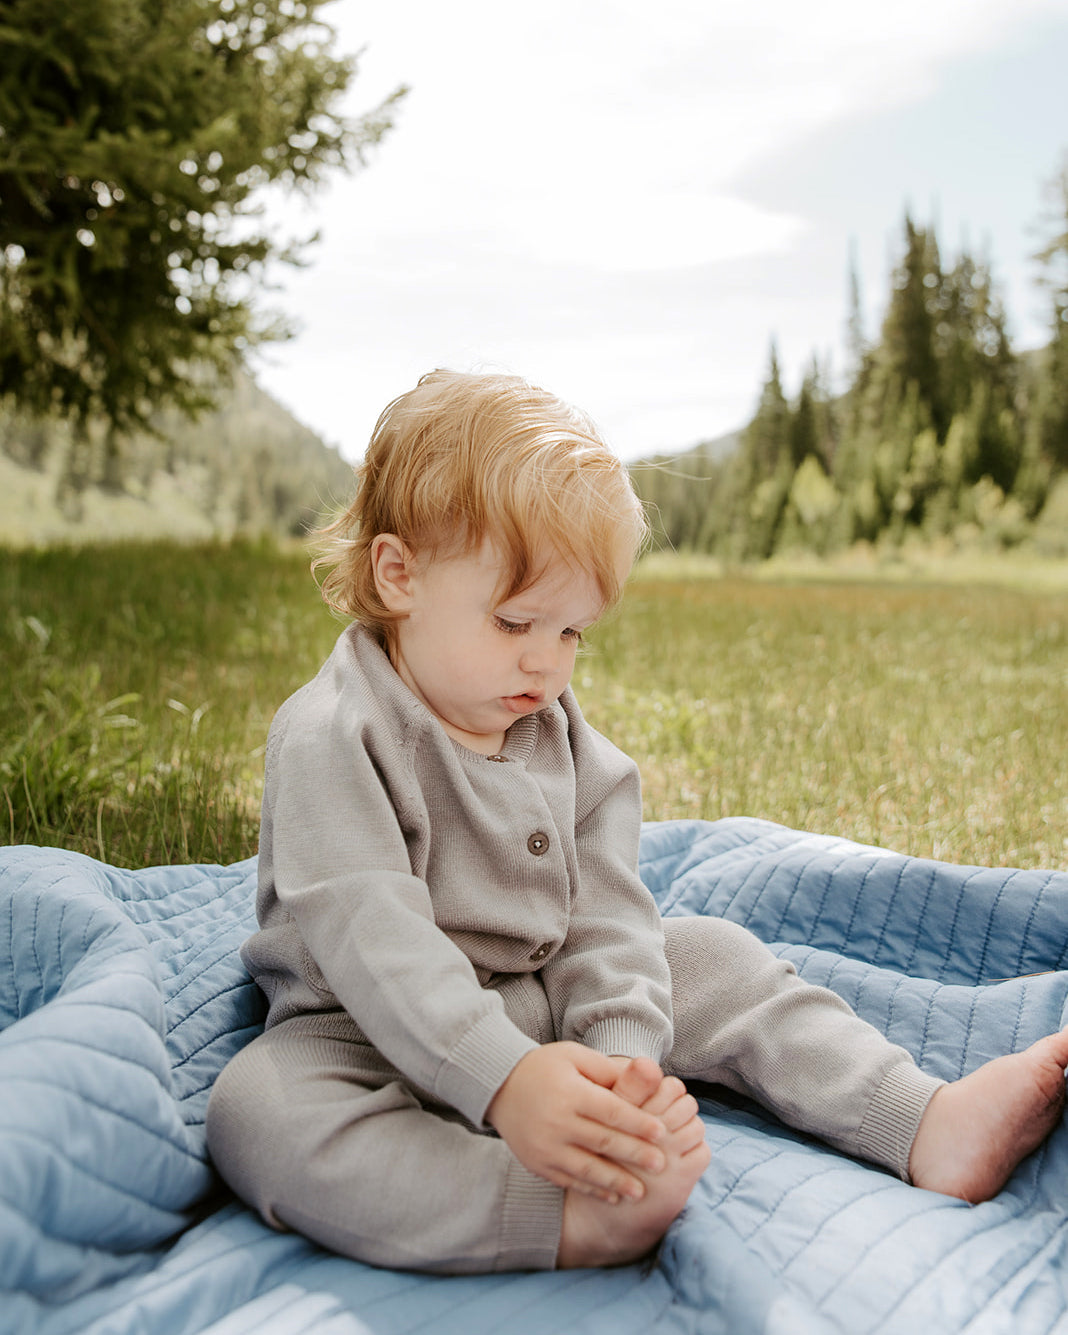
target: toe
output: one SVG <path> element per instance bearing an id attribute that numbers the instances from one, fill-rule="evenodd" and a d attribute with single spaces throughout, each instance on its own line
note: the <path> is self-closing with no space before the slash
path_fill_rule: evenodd
<path id="1" fill-rule="evenodd" d="M 642 1104 L 642 1109 L 662 1118 L 679 1103 L 688 1097 L 685 1085 L 679 1078 L 671 1076 L 663 1078 L 654 1093 Z"/>
<path id="2" fill-rule="evenodd" d="M 1041 1059 L 1047 1060 L 1058 1067 L 1063 1073 L 1068 1066 L 1068 1028 L 1045 1037 L 1033 1045 L 1031 1051 L 1040 1055 Z"/>
<path id="3" fill-rule="evenodd" d="M 613 1091 L 628 1102 L 640 1107 L 656 1093 L 663 1080 L 663 1075 L 656 1063 L 648 1058 L 633 1058 L 622 1070 L 613 1087 Z"/>

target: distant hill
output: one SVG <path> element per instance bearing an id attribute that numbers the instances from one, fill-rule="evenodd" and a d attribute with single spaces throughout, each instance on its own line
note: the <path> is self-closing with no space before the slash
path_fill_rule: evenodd
<path id="1" fill-rule="evenodd" d="M 298 535 L 319 522 L 324 513 L 347 501 L 352 485 L 352 467 L 244 373 L 238 373 L 231 388 L 220 394 L 218 409 L 191 422 L 175 414 L 160 417 L 161 436 L 139 435 L 123 441 L 118 460 L 108 458 L 103 431 L 91 432 L 88 449 L 77 451 L 66 426 L 0 413 L 0 544 L 16 546 L 156 537 L 201 540 L 244 534 Z"/>
<path id="2" fill-rule="evenodd" d="M 688 450 L 670 455 L 661 454 L 635 460 L 628 467 L 636 489 L 645 507 L 652 528 L 654 547 L 670 549 L 693 548 L 697 546 L 707 525 L 711 482 L 723 472 L 727 463 L 738 451 L 745 429 L 701 441 Z"/>
<path id="3" fill-rule="evenodd" d="M 744 432 L 743 428 L 712 438 L 703 440 L 680 452 L 645 456 L 633 461 L 629 466 L 633 469 L 661 468 L 669 469 L 697 464 L 703 477 L 708 465 L 719 464 L 735 452 L 739 446 Z"/>

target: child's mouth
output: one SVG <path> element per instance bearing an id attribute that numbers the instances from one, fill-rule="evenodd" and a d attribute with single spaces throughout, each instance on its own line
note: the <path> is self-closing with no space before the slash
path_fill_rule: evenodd
<path id="1" fill-rule="evenodd" d="M 520 694 L 503 698 L 507 708 L 517 714 L 527 713 L 540 707 L 542 703 L 541 695 L 525 694 Z"/>

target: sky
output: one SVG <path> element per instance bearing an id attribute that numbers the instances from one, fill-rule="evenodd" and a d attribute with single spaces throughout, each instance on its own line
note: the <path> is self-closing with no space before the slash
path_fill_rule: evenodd
<path id="1" fill-rule="evenodd" d="M 302 269 L 277 270 L 269 300 L 298 326 L 297 337 L 257 354 L 252 365 L 262 386 L 350 460 L 359 458 L 381 409 L 434 366 L 516 372 L 584 407 L 623 458 L 680 451 L 743 426 L 754 411 L 774 340 L 790 395 L 815 354 L 842 385 L 851 255 L 855 256 L 867 333 L 876 336 L 908 208 L 917 223 L 935 225 L 946 263 L 964 246 L 991 261 L 1018 350 L 1043 343 L 1049 319 L 1031 258 L 1042 239 L 1043 188 L 1068 154 L 1068 0 L 897 0 L 892 7 L 847 0 L 643 0 L 448 0 L 335 0 L 322 13 L 337 30 L 336 51 L 361 54 L 345 107 L 356 116 L 401 84 L 409 85 L 394 128 L 355 174 L 333 176 L 310 202 L 273 202 L 269 214 L 280 235 L 320 234 Z"/>

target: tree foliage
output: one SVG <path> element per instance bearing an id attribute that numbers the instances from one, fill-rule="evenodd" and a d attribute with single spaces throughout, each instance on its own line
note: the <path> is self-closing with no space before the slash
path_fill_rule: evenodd
<path id="1" fill-rule="evenodd" d="M 1068 555 L 1068 539 L 1052 516 L 1063 508 L 1068 462 L 1068 157 L 1051 187 L 1046 243 L 1037 257 L 1051 300 L 1051 340 L 1040 355 L 1021 358 L 1011 348 L 1004 311 L 989 264 L 964 250 L 947 266 L 933 228 L 920 226 L 907 213 L 878 339 L 867 340 L 862 326 L 855 260 L 851 261 L 848 333 L 850 381 L 844 393 L 833 396 L 814 362 L 792 402 L 784 391 L 775 347 L 753 419 L 741 434 L 737 451 L 702 478 L 694 478 L 685 500 L 686 523 L 679 525 L 652 467 L 635 469 L 635 482 L 644 498 L 656 494 L 662 535 L 674 545 L 709 551 L 731 560 L 761 559 L 792 547 L 826 552 L 859 541 L 900 543 L 911 533 L 952 540 L 976 534 L 1002 546 L 1031 537 L 1045 549 Z M 674 466 L 684 471 L 691 456 L 683 456 Z"/>
<path id="2" fill-rule="evenodd" d="M 1051 338 L 1046 351 L 1044 372 L 1037 396 L 1034 428 L 1037 450 L 1056 470 L 1068 470 L 1068 153 L 1048 188 L 1049 207 L 1046 222 L 1048 238 L 1036 257 L 1041 267 L 1041 280 L 1050 295 Z"/>
<path id="3" fill-rule="evenodd" d="M 394 96 L 360 120 L 346 121 L 338 107 L 354 73 L 353 60 L 332 54 L 333 32 L 318 16 L 325 0 L 0 0 L 0 392 L 28 411 L 64 417 L 80 428 L 97 418 L 119 433 L 148 426 L 161 406 L 192 412 L 211 402 L 211 388 L 249 345 L 285 334 L 284 324 L 260 312 L 255 302 L 270 260 L 299 258 L 302 246 L 273 238 L 258 212 L 262 187 L 311 188 L 331 169 L 354 161 L 388 129 Z"/>

